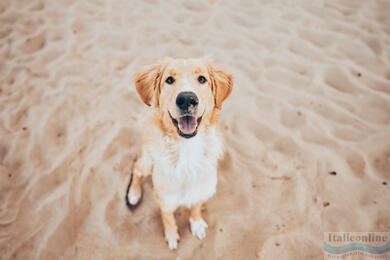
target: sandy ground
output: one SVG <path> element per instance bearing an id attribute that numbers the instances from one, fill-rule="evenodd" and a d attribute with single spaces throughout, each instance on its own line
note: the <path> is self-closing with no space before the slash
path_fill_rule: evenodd
<path id="1" fill-rule="evenodd" d="M 140 1 L 80 1 L 0 0 L 0 259 L 307 259 L 322 259 L 323 231 L 390 231 L 390 1 L 256 1 Z M 201 242 L 191 235 L 187 223 L 188 211 L 182 210 L 177 213 L 181 237 L 178 250 L 171 252 L 165 243 L 158 208 L 153 198 L 151 180 L 144 181 L 144 201 L 134 213 L 126 208 L 124 198 L 132 162 L 138 148 L 145 108 L 136 93 L 132 80 L 134 70 L 166 56 L 179 57 L 209 57 L 235 76 L 235 89 L 224 107 L 222 118 L 227 146 L 226 153 L 219 166 L 219 181 L 217 193 L 208 203 L 204 215 L 209 224 L 207 237 Z"/>

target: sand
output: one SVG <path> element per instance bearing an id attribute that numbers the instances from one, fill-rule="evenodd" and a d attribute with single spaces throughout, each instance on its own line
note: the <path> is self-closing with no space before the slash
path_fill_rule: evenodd
<path id="1" fill-rule="evenodd" d="M 79 1 L 1 0 L 0 5 L 0 259 L 323 259 L 323 231 L 390 231 L 390 1 L 221 1 L 124 1 Z M 206 238 L 202 242 L 191 235 L 187 220 L 189 212 L 182 210 L 176 212 L 181 240 L 177 251 L 170 251 L 165 242 L 158 208 L 153 198 L 151 180 L 145 180 L 143 202 L 133 213 L 126 208 L 124 197 L 132 163 L 139 144 L 146 108 L 137 95 L 132 80 L 134 70 L 167 56 L 176 57 L 208 57 L 235 76 L 234 92 L 224 106 L 221 118 L 227 150 L 219 165 L 219 181 L 216 195 L 208 202 L 204 214 L 209 226 Z"/>

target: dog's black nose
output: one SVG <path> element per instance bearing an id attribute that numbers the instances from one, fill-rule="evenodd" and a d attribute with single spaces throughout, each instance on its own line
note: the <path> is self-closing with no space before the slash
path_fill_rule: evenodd
<path id="1" fill-rule="evenodd" d="M 184 112 L 191 112 L 189 108 L 191 107 L 195 108 L 198 105 L 199 101 L 195 93 L 187 91 L 188 92 L 182 92 L 177 96 L 176 103 L 180 110 Z"/>

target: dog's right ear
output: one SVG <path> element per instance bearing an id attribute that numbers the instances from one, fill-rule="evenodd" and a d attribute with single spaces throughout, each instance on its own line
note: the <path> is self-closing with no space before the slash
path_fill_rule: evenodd
<path id="1" fill-rule="evenodd" d="M 135 77 L 134 75 L 136 89 L 143 102 L 150 107 L 152 104 L 157 108 L 159 104 L 159 95 L 160 89 L 159 85 L 161 80 L 162 72 L 162 64 L 155 64 L 157 65 L 152 65 L 141 70 L 135 73 Z"/>

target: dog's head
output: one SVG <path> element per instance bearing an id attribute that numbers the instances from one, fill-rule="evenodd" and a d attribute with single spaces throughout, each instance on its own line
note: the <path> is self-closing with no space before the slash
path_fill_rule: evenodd
<path id="1" fill-rule="evenodd" d="M 163 128 L 169 132 L 177 132 L 181 137 L 190 138 L 196 135 L 198 131 L 206 131 L 208 127 L 217 121 L 218 112 L 222 107 L 222 103 L 231 93 L 233 86 L 233 79 L 231 75 L 222 70 L 217 69 L 208 62 L 200 59 L 167 59 L 157 64 L 148 67 L 140 71 L 135 74 L 135 85 L 138 93 L 144 103 L 155 108 L 159 114 Z"/>

